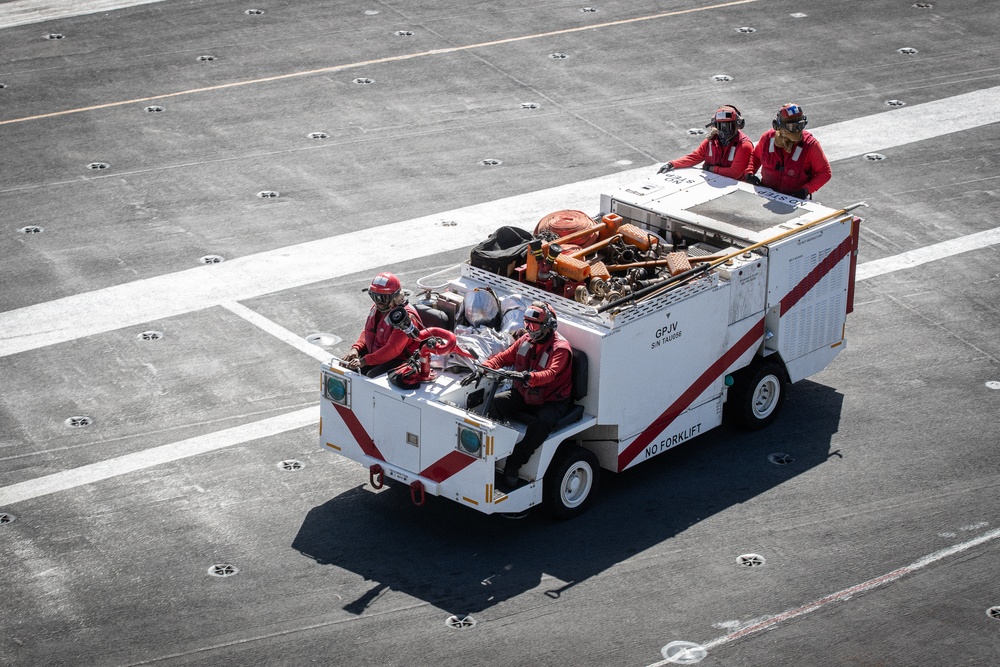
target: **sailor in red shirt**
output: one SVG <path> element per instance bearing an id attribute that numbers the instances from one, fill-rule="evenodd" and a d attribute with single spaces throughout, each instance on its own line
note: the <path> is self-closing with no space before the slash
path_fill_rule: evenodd
<path id="1" fill-rule="evenodd" d="M 712 128 L 708 136 L 694 151 L 683 157 L 665 163 L 657 173 L 666 173 L 676 168 L 692 167 L 702 162 L 704 170 L 734 179 L 743 179 L 748 172 L 753 146 L 751 139 L 741 131 L 745 122 L 738 109 L 732 105 L 720 106 L 706 126 Z"/>
<path id="2" fill-rule="evenodd" d="M 367 291 L 374 302 L 363 330 L 349 352 L 343 359 L 349 367 L 369 377 L 373 377 L 383 374 L 405 362 L 416 349 L 419 343 L 399 329 L 391 326 L 387 317 L 389 310 L 402 303 L 418 331 L 423 328 L 419 313 L 407 303 L 398 279 L 393 273 L 381 273 L 373 279 Z"/>
<path id="3" fill-rule="evenodd" d="M 808 121 L 801 107 L 791 102 L 781 107 L 772 123 L 773 129 L 764 132 L 753 151 L 749 173 L 745 180 L 800 199 L 809 197 L 831 179 L 832 174 L 829 162 L 816 138 L 804 128 Z M 758 178 L 755 174 L 759 168 L 762 175 Z"/>
<path id="4" fill-rule="evenodd" d="M 572 407 L 572 350 L 568 341 L 556 331 L 557 323 L 556 314 L 547 303 L 535 301 L 525 311 L 524 320 L 527 331 L 505 350 L 490 357 L 482 364 L 488 368 L 499 369 L 512 366 L 514 371 L 522 373 L 520 381 L 515 381 L 513 389 L 496 395 L 490 409 L 490 416 L 510 420 L 526 421 L 526 432 L 505 462 L 503 481 L 508 488 L 518 486 L 518 471 L 550 434 L 557 423 Z M 479 379 L 483 372 L 476 371 L 462 380 L 463 385 Z"/>

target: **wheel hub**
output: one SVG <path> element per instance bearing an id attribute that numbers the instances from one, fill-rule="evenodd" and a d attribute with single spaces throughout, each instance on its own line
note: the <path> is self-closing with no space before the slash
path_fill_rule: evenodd
<path id="1" fill-rule="evenodd" d="M 574 506 L 584 501 L 588 495 L 591 484 L 591 479 L 590 472 L 587 468 L 581 467 L 577 467 L 568 471 L 564 479 L 563 490 L 563 497 L 566 504 L 570 506 Z"/>
<path id="2" fill-rule="evenodd" d="M 579 472 L 575 472 L 570 478 L 567 485 L 566 489 L 568 495 L 572 496 L 577 492 L 579 488 L 581 483 L 579 477 Z"/>
<path id="3" fill-rule="evenodd" d="M 767 377 L 758 385 L 755 394 L 753 404 L 753 409 L 758 417 L 763 418 L 769 414 L 774 407 L 777 394 L 775 382 L 777 381 L 772 377 Z"/>

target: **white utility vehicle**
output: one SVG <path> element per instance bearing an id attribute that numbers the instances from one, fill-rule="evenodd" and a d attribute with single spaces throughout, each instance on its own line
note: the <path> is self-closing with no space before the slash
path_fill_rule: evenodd
<path id="1" fill-rule="evenodd" d="M 421 280 L 423 311 L 439 316 L 422 334 L 434 348 L 413 363 L 425 379 L 414 389 L 402 389 L 385 376 L 367 379 L 336 358 L 322 366 L 320 446 L 365 465 L 373 485 L 408 484 L 413 501 L 422 505 L 426 495 L 443 496 L 484 513 L 518 513 L 540 504 L 562 519 L 581 513 L 592 500 L 602 469 L 619 473 L 721 424 L 724 410 L 751 428 L 761 428 L 776 418 L 789 385 L 825 369 L 845 346 L 845 321 L 852 308 L 860 219 L 849 212 L 864 203 L 837 210 L 699 170 L 683 168 L 600 197 L 600 214 L 591 219 L 597 242 L 581 249 L 568 245 L 579 233 L 529 248 L 526 259 L 497 274 L 466 262 L 435 282 Z M 486 414 L 503 372 L 490 373 L 480 385 L 459 383 L 470 370 L 456 355 L 438 356 L 454 348 L 454 338 L 446 340 L 463 297 L 486 287 L 500 299 L 510 295 L 548 302 L 558 315 L 558 330 L 574 347 L 574 409 L 521 469 L 517 488 L 504 488 L 498 472 L 524 430 L 524 424 L 498 422 Z"/>

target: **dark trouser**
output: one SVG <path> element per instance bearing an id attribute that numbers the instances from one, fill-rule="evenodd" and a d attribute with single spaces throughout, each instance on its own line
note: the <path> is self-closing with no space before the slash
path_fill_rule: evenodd
<path id="1" fill-rule="evenodd" d="M 375 366 L 362 366 L 359 370 L 359 372 L 367 377 L 376 377 L 386 373 L 404 363 L 408 360 L 408 357 L 404 356 L 391 361 L 382 363 Z"/>
<path id="2" fill-rule="evenodd" d="M 560 401 L 550 402 L 540 405 L 527 405 L 521 394 L 515 391 L 506 391 L 496 395 L 490 410 L 491 416 L 497 416 L 503 419 L 521 421 L 528 425 L 525 434 L 515 446 L 512 454 L 508 457 L 505 468 L 516 470 L 525 464 L 531 456 L 550 434 L 559 420 L 572 409 L 572 399 L 568 398 Z"/>

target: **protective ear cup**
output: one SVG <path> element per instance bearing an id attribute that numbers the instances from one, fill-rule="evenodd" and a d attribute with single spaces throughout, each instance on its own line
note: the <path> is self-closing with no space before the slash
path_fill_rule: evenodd
<path id="1" fill-rule="evenodd" d="M 726 105 L 731 107 L 736 113 L 737 117 L 737 128 L 741 130 L 745 127 L 745 121 L 739 109 L 733 105 Z"/>
<path id="2" fill-rule="evenodd" d="M 781 126 L 780 119 L 776 116 L 772 121 L 772 127 L 776 132 Z M 798 123 L 803 130 L 807 124 L 807 117 L 803 115 Z"/>
<path id="3" fill-rule="evenodd" d="M 554 311 L 548 303 L 544 303 L 545 307 L 549 314 L 548 319 L 546 323 L 547 327 L 550 331 L 554 331 L 558 326 L 558 322 L 557 317 Z"/>

